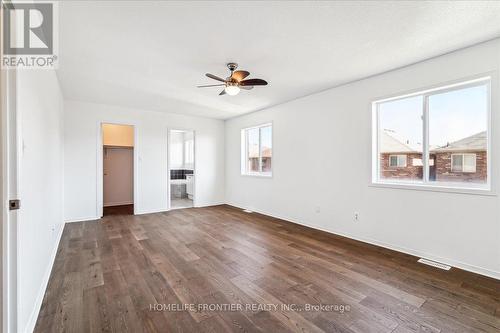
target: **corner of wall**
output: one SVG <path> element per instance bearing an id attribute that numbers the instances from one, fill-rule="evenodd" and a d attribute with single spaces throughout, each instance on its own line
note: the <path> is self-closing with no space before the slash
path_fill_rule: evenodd
<path id="1" fill-rule="evenodd" d="M 62 236 L 65 224 L 63 223 L 60 227 L 57 233 L 56 240 L 56 245 L 53 249 L 50 258 L 49 264 L 44 275 L 40 288 L 33 305 L 33 308 L 28 321 L 23 332 L 29 333 L 34 331 L 45 293 L 47 288 L 51 273 L 55 260 L 58 250 Z"/>

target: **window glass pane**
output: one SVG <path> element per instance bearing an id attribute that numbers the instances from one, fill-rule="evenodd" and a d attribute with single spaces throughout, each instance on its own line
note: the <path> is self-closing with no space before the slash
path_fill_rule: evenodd
<path id="1" fill-rule="evenodd" d="M 476 155 L 474 154 L 468 154 L 464 155 L 464 167 L 463 165 L 464 172 L 476 172 Z"/>
<path id="2" fill-rule="evenodd" d="M 429 168 L 430 181 L 443 182 L 461 182 L 486 183 L 487 179 L 487 101 L 488 91 L 486 85 L 476 86 L 442 93 L 429 96 L 429 142 L 430 158 L 435 160 L 435 165 Z"/>
<path id="3" fill-rule="evenodd" d="M 401 155 L 399 156 L 398 157 L 398 166 L 403 167 L 407 166 L 406 165 L 406 155 Z"/>
<path id="4" fill-rule="evenodd" d="M 452 155 L 452 170 L 455 171 L 462 171 L 463 159 L 463 155 L 459 155 L 455 154 L 456 155 Z"/>
<path id="5" fill-rule="evenodd" d="M 397 156 L 390 156 L 390 166 L 395 167 L 397 166 L 398 159 Z"/>
<path id="6" fill-rule="evenodd" d="M 397 181 L 402 180 L 406 181 L 410 180 L 421 181 L 423 177 L 423 170 L 422 165 L 413 165 L 411 162 L 422 158 L 423 126 L 422 118 L 423 112 L 423 100 L 422 96 L 417 96 L 409 98 L 381 103 L 379 104 L 378 113 L 379 120 L 378 124 L 379 142 L 379 161 L 380 179 Z M 391 155 L 395 155 L 393 162 Z"/>
<path id="7" fill-rule="evenodd" d="M 267 173 L 271 172 L 272 158 L 272 126 L 261 127 L 261 150 L 262 168 L 262 172 L 267 172 Z"/>
<path id="8" fill-rule="evenodd" d="M 247 130 L 247 172 L 259 172 L 259 128 L 253 128 Z"/>

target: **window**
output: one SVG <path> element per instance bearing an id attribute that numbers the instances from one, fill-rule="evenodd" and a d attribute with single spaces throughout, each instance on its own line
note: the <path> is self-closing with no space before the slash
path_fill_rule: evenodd
<path id="1" fill-rule="evenodd" d="M 181 169 L 184 167 L 184 163 L 183 140 L 183 133 L 179 131 L 172 130 L 170 136 L 170 169 Z"/>
<path id="2" fill-rule="evenodd" d="M 451 157 L 451 171 L 454 172 L 475 173 L 476 171 L 476 154 L 452 154 Z"/>
<path id="3" fill-rule="evenodd" d="M 407 165 L 407 159 L 406 155 L 390 155 L 389 160 L 389 165 L 392 167 L 406 167 Z"/>
<path id="4" fill-rule="evenodd" d="M 423 148 L 422 144 L 423 140 L 422 121 L 422 96 L 417 96 L 410 98 L 381 103 L 378 107 L 379 143 L 380 171 L 378 175 L 380 180 L 388 180 L 396 182 L 411 181 L 421 181 L 423 176 L 422 169 L 417 167 L 407 168 L 407 157 L 414 158 L 422 158 Z"/>
<path id="5" fill-rule="evenodd" d="M 194 139 L 190 139 L 186 141 L 185 140 L 185 145 L 184 149 L 185 149 L 184 155 L 185 161 L 184 159 L 184 164 L 192 167 L 194 164 Z"/>
<path id="6" fill-rule="evenodd" d="M 241 131 L 242 141 L 242 174 L 253 175 L 271 176 L 272 172 L 272 124 L 266 124 L 250 128 L 244 129 Z"/>
<path id="7" fill-rule="evenodd" d="M 490 189 L 489 170 L 489 132 L 490 78 L 488 77 L 412 94 L 373 102 L 373 147 L 374 155 L 372 177 L 373 183 L 436 186 L 450 188 L 481 189 Z"/>

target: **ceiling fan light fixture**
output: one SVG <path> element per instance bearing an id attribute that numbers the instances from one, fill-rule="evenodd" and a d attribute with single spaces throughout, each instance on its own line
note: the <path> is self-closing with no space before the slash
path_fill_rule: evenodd
<path id="1" fill-rule="evenodd" d="M 232 96 L 238 95 L 241 89 L 250 90 L 254 88 L 254 86 L 264 86 L 268 84 L 267 81 L 260 79 L 246 79 L 250 74 L 250 72 L 243 70 L 235 70 L 239 66 L 235 63 L 228 63 L 227 66 L 230 72 L 230 76 L 225 79 L 215 75 L 208 73 L 205 74 L 205 76 L 211 79 L 218 81 L 219 83 L 215 84 L 199 85 L 198 88 L 214 87 L 225 87 L 219 94 L 219 96 L 226 95 L 226 94 Z"/>
<path id="2" fill-rule="evenodd" d="M 238 86 L 234 85 L 228 85 L 225 87 L 225 91 L 228 95 L 233 96 L 237 95 L 240 91 L 240 88 Z"/>

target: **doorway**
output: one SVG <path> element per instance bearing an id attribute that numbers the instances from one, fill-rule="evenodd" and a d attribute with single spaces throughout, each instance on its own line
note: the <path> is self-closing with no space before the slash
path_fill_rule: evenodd
<path id="1" fill-rule="evenodd" d="M 103 216 L 112 215 L 134 215 L 134 140 L 134 127 L 130 125 L 124 125 L 103 123 L 102 126 L 103 178 Z"/>
<path id="2" fill-rule="evenodd" d="M 177 209 L 194 207 L 195 193 L 195 135 L 193 130 L 169 130 L 169 158 L 168 169 L 170 209 Z"/>

